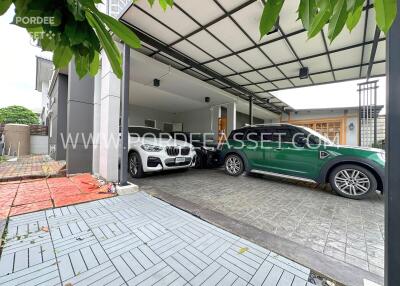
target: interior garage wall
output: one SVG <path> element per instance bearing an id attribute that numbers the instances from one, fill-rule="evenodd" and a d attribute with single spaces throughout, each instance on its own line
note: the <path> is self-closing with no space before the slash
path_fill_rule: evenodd
<path id="1" fill-rule="evenodd" d="M 176 114 L 176 122 L 183 123 L 183 131 L 188 132 L 203 133 L 207 133 L 211 132 L 211 112 L 210 108 L 203 108 L 205 109 L 193 110 L 188 112 L 180 113 Z"/>
<path id="2" fill-rule="evenodd" d="M 140 106 L 136 105 L 129 105 L 129 125 L 140 126 L 145 126 L 145 120 L 156 120 L 156 128 L 163 130 L 164 123 L 176 123 L 176 117 L 174 113 L 171 113 Z"/>
<path id="3" fill-rule="evenodd" d="M 236 128 L 240 128 L 245 126 L 245 125 L 249 123 L 249 116 L 250 115 L 246 114 L 240 112 L 237 112 L 236 115 Z M 264 120 L 256 117 L 253 117 L 253 124 L 262 124 L 266 123 Z"/>

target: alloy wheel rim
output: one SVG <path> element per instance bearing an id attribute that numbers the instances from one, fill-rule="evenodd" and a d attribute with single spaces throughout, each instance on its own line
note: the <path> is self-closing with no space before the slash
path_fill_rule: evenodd
<path id="1" fill-rule="evenodd" d="M 139 164 L 137 156 L 135 156 L 135 155 L 131 157 L 130 164 L 130 170 L 132 174 L 136 175 L 138 171 L 138 168 Z"/>
<path id="2" fill-rule="evenodd" d="M 240 171 L 241 167 L 241 162 L 239 158 L 235 157 L 231 157 L 227 159 L 226 165 L 227 171 L 231 174 L 236 174 Z"/>
<path id="3" fill-rule="evenodd" d="M 371 184 L 370 180 L 366 174 L 358 170 L 354 169 L 344 169 L 339 172 L 335 175 L 334 182 L 337 188 L 342 192 L 348 195 L 355 196 L 363 195 L 369 191 Z"/>

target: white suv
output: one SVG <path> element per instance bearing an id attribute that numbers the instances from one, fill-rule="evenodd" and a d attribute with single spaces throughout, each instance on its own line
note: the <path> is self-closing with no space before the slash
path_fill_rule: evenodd
<path id="1" fill-rule="evenodd" d="M 129 136 L 128 144 L 129 148 L 128 169 L 131 176 L 135 178 L 141 178 L 145 173 L 165 170 L 189 168 L 194 164 L 194 157 L 196 153 L 193 146 L 189 143 L 178 140 L 174 140 L 168 133 L 162 133 L 160 129 L 146 127 L 132 126 L 128 128 Z"/>

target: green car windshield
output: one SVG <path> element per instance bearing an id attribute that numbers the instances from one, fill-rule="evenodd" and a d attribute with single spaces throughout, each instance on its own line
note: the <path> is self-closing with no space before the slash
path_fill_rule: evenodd
<path id="1" fill-rule="evenodd" d="M 317 145 L 320 142 L 326 144 L 327 145 L 334 145 L 334 143 L 328 138 L 324 136 L 310 128 L 306 127 L 301 127 L 305 130 L 312 135 L 313 142 L 318 140 L 319 142 L 315 142 Z M 316 138 L 317 140 L 315 140 Z"/>

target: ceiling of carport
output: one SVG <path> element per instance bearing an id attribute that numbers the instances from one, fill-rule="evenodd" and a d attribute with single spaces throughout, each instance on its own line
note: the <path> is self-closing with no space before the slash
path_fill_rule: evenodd
<path id="1" fill-rule="evenodd" d="M 172 113 L 187 112 L 204 108 L 210 108 L 214 106 L 223 105 L 236 101 L 237 105 L 237 110 L 243 113 L 248 113 L 248 103 L 244 100 L 233 96 L 229 93 L 214 86 L 208 84 L 195 77 L 189 75 L 161 62 L 133 50 L 131 53 L 130 96 L 130 104 L 147 107 L 153 109 Z M 254 116 L 264 119 L 278 119 L 277 114 L 263 108 L 256 106 L 253 111 Z M 160 86 L 154 88 L 153 81 L 156 78 L 160 80 Z M 205 97 L 209 97 L 210 102 L 205 102 Z"/>
<path id="2" fill-rule="evenodd" d="M 199 1 L 175 0 L 174 8 L 164 12 L 159 6 L 149 7 L 146 0 L 129 5 L 120 16 L 120 20 L 128 25 L 138 33 L 144 43 L 140 51 L 202 80 L 243 98 L 253 95 L 257 104 L 274 112 L 282 112 L 287 105 L 271 95 L 272 91 L 356 79 L 365 78 L 371 58 L 371 76 L 382 76 L 385 71 L 385 39 L 382 32 L 375 39 L 375 14 L 371 4 L 365 7 L 359 25 L 350 33 L 346 30 L 330 45 L 326 30 L 309 41 L 300 21 L 296 21 L 299 0 L 286 0 L 280 17 L 278 29 L 260 40 L 258 29 L 262 8 L 262 0 L 203 0 Z M 299 79 L 299 71 L 300 67 L 309 67 L 310 76 L 306 79 Z M 377 46 L 375 57 L 370 57 L 374 40 Z"/>

